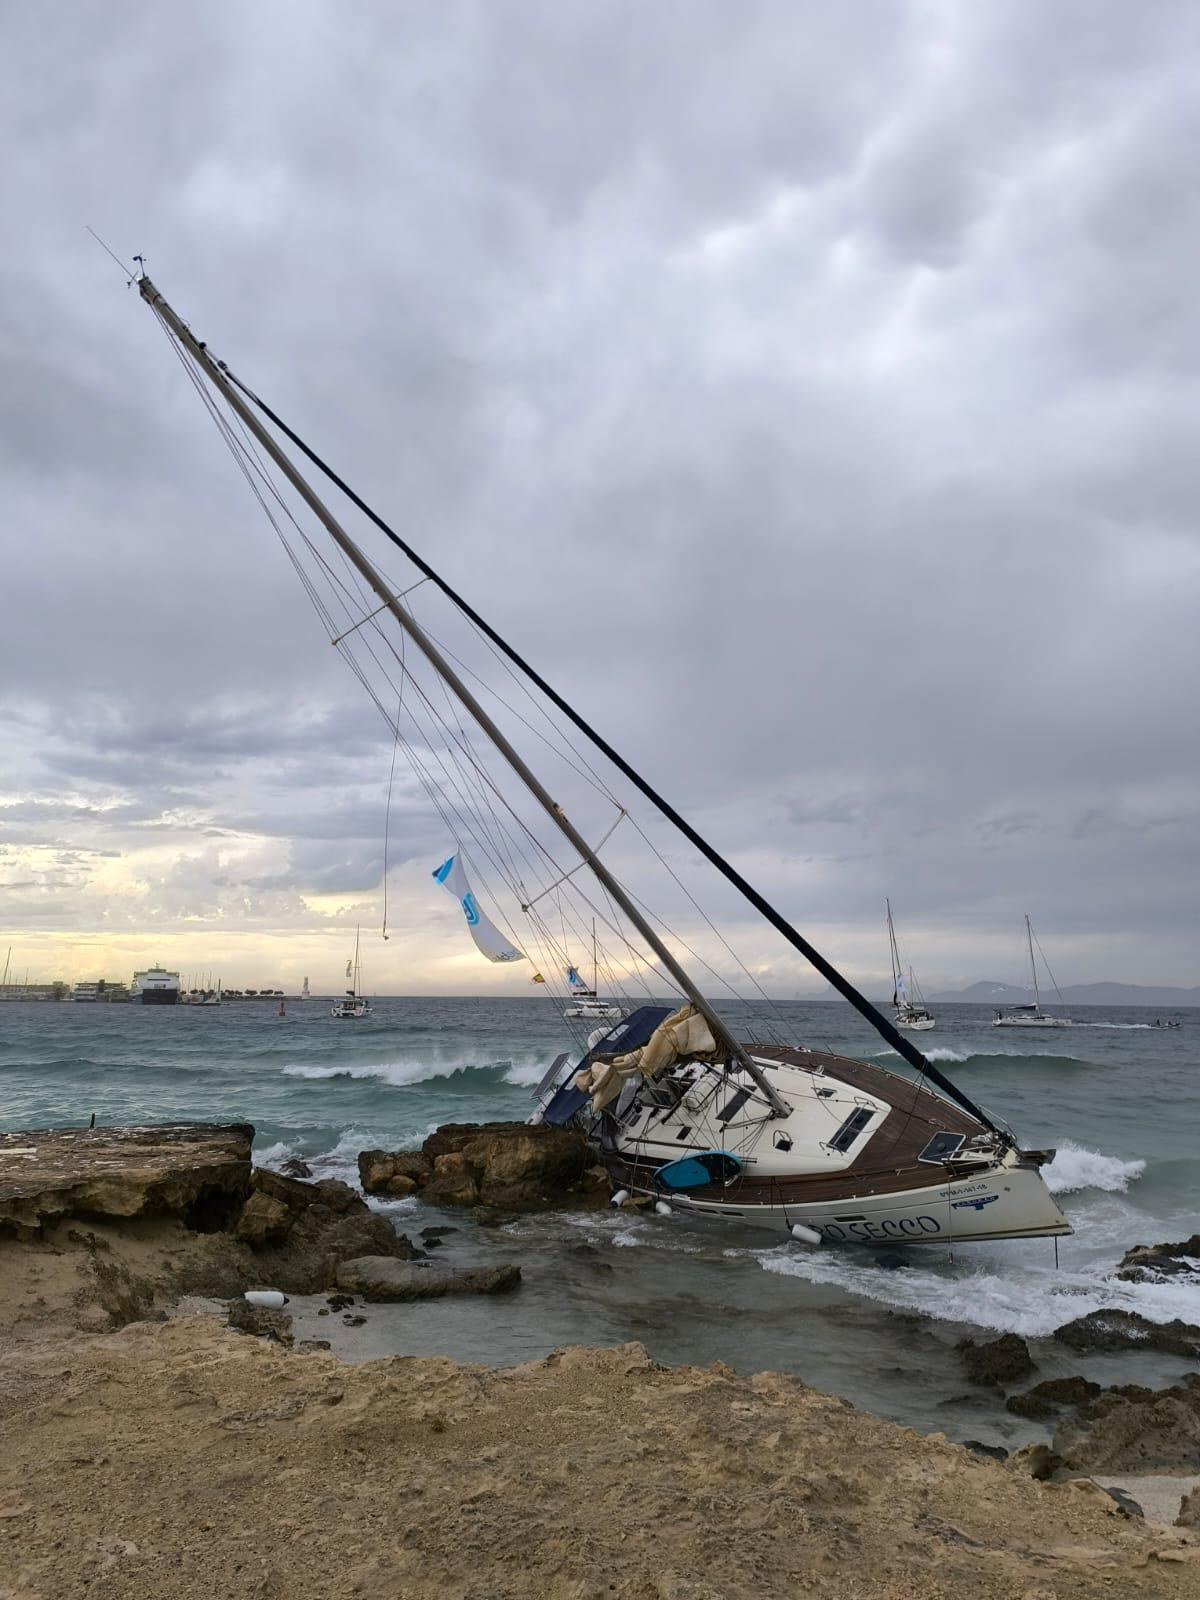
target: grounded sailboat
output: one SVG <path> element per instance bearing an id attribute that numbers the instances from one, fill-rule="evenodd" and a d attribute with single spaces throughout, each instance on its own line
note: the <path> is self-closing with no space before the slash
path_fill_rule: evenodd
<path id="1" fill-rule="evenodd" d="M 910 1031 L 928 1031 L 935 1027 L 935 1019 L 926 1006 L 910 967 L 907 991 L 899 956 L 889 898 L 885 903 L 887 908 L 887 923 L 893 978 L 893 1004 L 895 1008 L 897 1025 Z"/>
<path id="2" fill-rule="evenodd" d="M 1049 1029 L 1075 1026 L 1073 1020 L 1066 1016 L 1047 1012 L 1042 1009 L 1034 950 L 1034 936 L 1028 914 L 1025 915 L 1025 924 L 1032 982 L 1035 996 L 1035 1002 L 997 1008 L 994 1014 L 992 1025 L 996 1027 Z M 1043 954 L 1043 961 L 1061 1006 L 1064 1001 Z"/>
<path id="3" fill-rule="evenodd" d="M 262 457 L 268 457 L 333 540 L 353 581 L 306 567 L 301 578 L 334 643 L 348 655 L 364 637 L 392 696 L 396 668 L 405 686 L 428 672 L 436 688 L 423 696 L 373 697 L 439 813 L 472 837 L 526 920 L 538 973 L 560 970 L 582 903 L 628 951 L 623 980 L 650 996 L 576 1055 L 561 1054 L 536 1090 L 538 1120 L 581 1128 L 617 1186 L 705 1214 L 763 1225 L 807 1240 L 920 1242 L 1056 1235 L 1071 1231 L 1040 1174 L 1051 1152 L 1021 1149 L 1015 1137 L 929 1061 L 459 595 L 194 335 L 143 273 L 138 284 L 295 563 L 303 560 L 259 484 L 299 529 Z M 510 740 L 514 707 L 504 700 L 494 717 L 469 682 L 478 678 L 418 620 L 404 588 L 381 573 L 301 473 L 279 438 L 283 437 L 322 472 L 400 549 L 439 603 L 445 599 L 532 702 L 534 689 L 679 831 L 709 864 L 873 1026 L 913 1075 L 775 1038 L 740 1040 L 674 952 L 669 925 L 614 872 Z M 534 730 L 571 778 L 624 818 L 627 811 L 538 700 L 553 737 Z M 435 768 L 426 746 L 401 735 L 400 707 L 441 730 L 445 742 Z M 762 992 L 756 1032 L 775 1033 L 786 1025 Z M 567 867 L 532 830 L 534 820 L 573 855 Z M 684 1003 L 664 1006 L 652 997 L 668 984 Z M 395 645 L 379 620 L 385 611 L 402 632 Z M 712 982 L 734 987 L 705 960 Z M 644 847 L 665 860 L 639 825 Z M 452 710 L 447 718 L 433 700 L 437 693 Z"/>
<path id="4" fill-rule="evenodd" d="M 346 976 L 351 982 L 343 997 L 335 1000 L 331 1008 L 331 1015 L 336 1019 L 346 1020 L 363 1018 L 370 1015 L 371 1007 L 366 997 L 361 994 L 360 973 L 360 929 L 356 926 L 356 939 L 353 959 L 347 961 Z"/>

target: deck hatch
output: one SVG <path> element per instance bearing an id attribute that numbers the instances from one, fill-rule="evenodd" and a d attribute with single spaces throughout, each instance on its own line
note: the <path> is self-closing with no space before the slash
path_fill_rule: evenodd
<path id="1" fill-rule="evenodd" d="M 965 1141 L 964 1135 L 947 1132 L 938 1132 L 929 1142 L 917 1157 L 918 1161 L 933 1164 L 942 1164 L 950 1160 L 958 1153 Z"/>
<path id="2" fill-rule="evenodd" d="M 850 1113 L 838 1130 L 828 1142 L 829 1149 L 843 1153 L 848 1150 L 863 1131 L 872 1118 L 874 1111 L 872 1107 L 859 1107 Z"/>

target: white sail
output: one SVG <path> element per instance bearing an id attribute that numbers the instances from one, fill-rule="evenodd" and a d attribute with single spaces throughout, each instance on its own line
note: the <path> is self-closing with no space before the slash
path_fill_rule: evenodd
<path id="1" fill-rule="evenodd" d="M 476 946 L 487 959 L 494 962 L 510 962 L 525 959 L 524 953 L 512 945 L 479 908 L 458 855 L 450 856 L 432 875 L 460 902 Z"/>

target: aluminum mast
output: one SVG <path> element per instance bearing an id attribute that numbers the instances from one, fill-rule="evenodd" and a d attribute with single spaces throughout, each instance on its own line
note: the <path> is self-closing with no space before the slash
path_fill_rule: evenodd
<path id="1" fill-rule="evenodd" d="M 775 1116 L 786 1117 L 790 1110 L 765 1073 L 737 1041 L 614 876 L 609 871 L 410 612 L 402 606 L 373 564 L 348 534 L 234 388 L 221 366 L 174 311 L 146 275 L 138 281 L 139 293 L 172 334 L 176 341 L 293 485 L 358 572 L 482 729 L 543 809 L 591 869 L 594 875 L 652 950 L 669 975 L 707 1021 L 714 1034 L 762 1092 Z"/>

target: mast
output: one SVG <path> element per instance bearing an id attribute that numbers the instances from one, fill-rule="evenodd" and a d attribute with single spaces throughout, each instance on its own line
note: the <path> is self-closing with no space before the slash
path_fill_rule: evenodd
<path id="1" fill-rule="evenodd" d="M 598 995 L 598 970 L 597 949 L 596 920 L 593 916 L 592 922 L 593 944 L 593 995 Z"/>
<path id="2" fill-rule="evenodd" d="M 374 593 L 462 704 L 610 896 L 657 957 L 662 966 L 705 1019 L 716 1038 L 758 1087 L 775 1116 L 786 1117 L 791 1111 L 765 1073 L 738 1042 L 615 877 L 610 872 L 414 617 L 391 592 L 380 573 L 348 534 L 233 387 L 225 371 L 167 303 L 147 276 L 139 280 L 140 295 L 162 320 L 182 348 L 285 475 Z"/>
<path id="3" fill-rule="evenodd" d="M 1035 1004 L 1040 1012 L 1040 997 L 1034 955 L 1030 916 L 1026 914 L 1025 919 L 1033 985 L 1035 994 Z"/>
<path id="4" fill-rule="evenodd" d="M 258 395 L 223 366 L 229 380 L 282 434 L 382 532 L 431 583 L 603 754 L 806 961 L 915 1069 L 936 1083 L 949 1098 L 996 1133 L 1008 1138 L 991 1117 L 933 1064 L 727 860 L 596 729 L 404 539 Z"/>
<path id="5" fill-rule="evenodd" d="M 890 954 L 893 976 L 893 1005 L 898 1005 L 898 997 L 900 982 L 900 965 L 892 915 L 890 905 L 890 897 L 885 902 L 887 909 L 887 922 L 889 938 Z"/>

